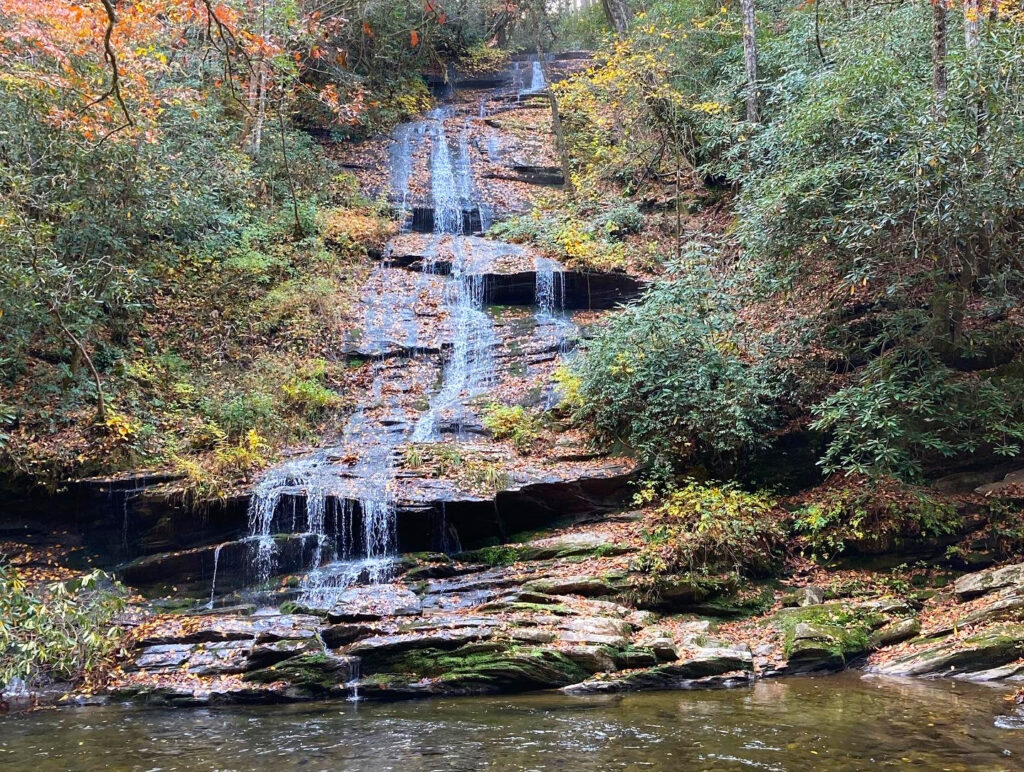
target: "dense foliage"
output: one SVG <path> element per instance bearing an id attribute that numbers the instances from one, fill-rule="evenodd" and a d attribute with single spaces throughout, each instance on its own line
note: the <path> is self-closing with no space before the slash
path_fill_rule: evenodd
<path id="1" fill-rule="evenodd" d="M 638 503 L 647 503 L 659 499 L 646 524 L 646 544 L 633 562 L 632 569 L 652 580 L 663 574 L 731 572 L 748 577 L 767 577 L 780 567 L 784 552 L 785 533 L 777 503 L 764 495 L 747 493 L 727 484 L 702 484 L 689 479 L 680 486 L 671 486 L 656 497 L 654 488 L 645 488 L 638 496 Z"/>
<path id="2" fill-rule="evenodd" d="M 71 580 L 30 588 L 12 567 L 0 562 L 0 683 L 7 685 L 18 679 L 32 687 L 55 680 L 75 682 L 89 674 L 96 675 L 118 650 L 124 630 L 114 624 L 114 616 L 124 608 L 124 592 L 99 571 Z"/>
<path id="3" fill-rule="evenodd" d="M 812 413 L 828 441 L 822 469 L 917 479 L 949 461 L 1020 455 L 1024 433 L 1024 390 L 1019 366 L 1024 327 L 1019 304 L 1024 282 L 1019 244 L 1024 220 L 1024 84 L 1021 80 L 1024 27 L 1009 8 L 985 16 L 977 42 L 965 40 L 958 7 L 947 12 L 948 56 L 932 58 L 933 10 L 929 3 L 758 6 L 759 122 L 748 121 L 739 7 L 699 2 L 651 3 L 638 15 L 628 34 L 608 44 L 591 73 L 558 86 L 577 189 L 639 191 L 649 184 L 691 189 L 688 213 L 717 206 L 723 185 L 734 191 L 735 224 L 725 243 L 734 259 L 720 260 L 712 282 L 687 273 L 656 289 L 599 337 L 579 370 L 599 428 L 632 443 L 653 461 L 693 462 L 683 448 L 720 453 L 762 442 L 785 390 L 777 388 L 749 330 L 734 351 L 706 344 L 720 325 L 687 318 L 708 294 L 715 309 L 741 309 L 746 322 L 787 340 L 795 381 L 815 386 L 801 390 L 799 410 Z M 715 420 L 729 414 L 728 428 Z"/>
<path id="4" fill-rule="evenodd" d="M 577 397 L 577 413 L 610 439 L 622 441 L 652 463 L 656 472 L 665 473 L 683 463 L 702 464 L 719 471 L 731 468 L 742 453 L 763 444 L 766 432 L 777 422 L 777 407 L 787 391 L 787 377 L 780 348 L 772 339 L 746 326 L 737 314 L 737 296 L 731 287 L 718 283 L 711 269 L 712 252 L 701 245 L 693 245 L 670 279 L 655 284 L 638 303 L 622 310 L 587 348 L 587 355 L 578 367 L 582 378 Z"/>
<path id="5" fill-rule="evenodd" d="M 815 558 L 830 559 L 846 551 L 870 553 L 892 550 L 903 539 L 913 537 L 938 537 L 956 533 L 962 524 L 953 504 L 938 500 L 924 490 L 905 486 L 890 478 L 873 480 L 868 486 L 862 478 L 855 478 L 825 487 L 812 495 L 812 502 L 798 509 L 793 515 L 793 527 L 805 550 Z"/>
<path id="6" fill-rule="evenodd" d="M 76 4 L 15 0 L 0 7 L 0 405 L 0 469 L 43 481 L 146 464 L 178 465 L 203 495 L 265 464 L 280 444 L 313 435 L 329 413 L 344 409 L 348 372 L 337 364 L 309 368 L 335 346 L 353 285 L 365 267 L 364 251 L 388 234 L 388 208 L 359 198 L 304 128 L 338 137 L 374 132 L 424 109 L 432 100 L 420 73 L 473 50 L 479 63 L 495 61 L 486 44 L 508 17 L 472 0 L 448 4 L 259 2 L 192 0 Z"/>

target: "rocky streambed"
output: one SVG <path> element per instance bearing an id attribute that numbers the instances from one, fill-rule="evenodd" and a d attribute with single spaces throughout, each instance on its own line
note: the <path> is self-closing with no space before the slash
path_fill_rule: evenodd
<path id="1" fill-rule="evenodd" d="M 667 578 L 657 602 L 644 603 L 631 584 L 627 566 L 637 543 L 636 524 L 627 520 L 565 530 L 553 536 L 451 556 L 434 553 L 403 556 L 393 582 L 353 587 L 331 597 L 329 606 L 315 607 L 284 599 L 277 607 L 243 604 L 213 613 L 161 615 L 144 621 L 132 632 L 133 650 L 109 687 L 106 697 L 172 705 L 298 701 L 329 698 L 383 700 L 560 689 L 567 694 L 602 694 L 649 690 L 748 687 L 763 679 L 852 669 L 884 676 L 913 676 L 985 682 L 1024 681 L 1024 563 L 965 575 L 939 594 L 870 594 L 840 598 L 816 585 L 739 588 L 724 579 Z"/>

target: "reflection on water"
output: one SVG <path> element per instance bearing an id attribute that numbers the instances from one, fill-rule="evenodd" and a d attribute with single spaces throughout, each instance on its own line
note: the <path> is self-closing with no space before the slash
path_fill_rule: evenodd
<path id="1" fill-rule="evenodd" d="M 1024 769 L 1024 730 L 998 729 L 993 717 L 1001 710 L 1002 690 L 948 682 L 881 680 L 848 675 L 761 682 L 749 689 L 708 692 L 670 692 L 579 698 L 552 694 L 361 705 L 325 703 L 290 706 L 180 710 L 93 708 L 43 712 L 0 720 L 0 768 L 7 770 L 251 770 L 255 769 L 438 772 L 481 770 L 557 770 L 561 772 L 602 772 L 606 770 L 828 770 L 905 769 L 983 771 Z"/>

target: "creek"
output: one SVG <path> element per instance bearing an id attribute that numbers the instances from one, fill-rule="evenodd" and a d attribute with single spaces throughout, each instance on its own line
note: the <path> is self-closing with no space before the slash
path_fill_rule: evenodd
<path id="1" fill-rule="evenodd" d="M 759 682 L 750 688 L 710 691 L 681 691 L 575 698 L 552 693 L 375 704 L 313 703 L 294 706 L 176 710 L 110 707 L 48 711 L 16 716 L 0 723 L 0 765 L 9 772 L 83 769 L 160 770 L 341 769 L 350 771 L 565 770 L 584 772 L 624 769 L 827 771 L 904 769 L 993 771 L 1019 769 L 1024 752 L 1024 730 L 1000 728 L 1006 718 L 992 719 L 1001 706 L 1002 690 L 961 683 L 865 678 L 849 673 L 825 678 L 808 677 Z"/>

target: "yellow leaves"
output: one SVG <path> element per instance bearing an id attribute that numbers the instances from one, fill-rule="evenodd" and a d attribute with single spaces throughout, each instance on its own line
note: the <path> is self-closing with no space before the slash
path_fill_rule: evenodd
<path id="1" fill-rule="evenodd" d="M 693 110 L 711 115 L 717 115 L 727 111 L 729 109 L 728 105 L 713 101 L 698 102 L 690 106 Z"/>
<path id="2" fill-rule="evenodd" d="M 103 424 L 109 433 L 113 436 L 115 440 L 122 442 L 129 442 L 136 438 L 142 427 L 140 423 L 123 414 L 112 411 L 109 411 L 106 419 Z"/>

